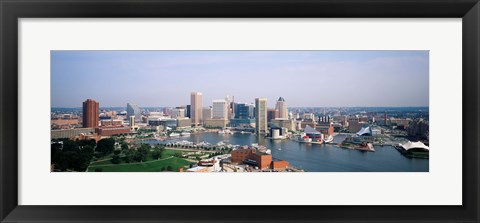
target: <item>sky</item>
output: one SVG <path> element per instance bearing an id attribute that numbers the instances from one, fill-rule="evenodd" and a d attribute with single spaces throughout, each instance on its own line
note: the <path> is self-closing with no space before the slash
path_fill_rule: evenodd
<path id="1" fill-rule="evenodd" d="M 267 97 L 269 107 L 274 107 L 274 103 L 279 97 L 283 97 L 289 107 L 384 107 L 429 106 L 429 51 L 423 51 L 51 51 L 51 107 L 82 107 L 82 102 L 89 98 L 97 100 L 101 107 L 125 107 L 127 102 L 134 103 L 141 107 L 172 107 L 190 104 L 190 92 L 197 91 L 203 93 L 203 107 L 211 106 L 214 99 L 224 99 L 227 95 L 234 96 L 236 102 L 253 103 L 256 97 Z"/>

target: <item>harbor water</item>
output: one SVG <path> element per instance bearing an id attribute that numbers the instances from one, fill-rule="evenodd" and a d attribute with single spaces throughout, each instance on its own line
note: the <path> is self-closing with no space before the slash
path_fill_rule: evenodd
<path id="1" fill-rule="evenodd" d="M 214 144 L 221 142 L 234 145 L 249 145 L 256 143 L 266 146 L 271 151 L 273 158 L 285 160 L 295 167 L 300 168 L 308 172 L 429 172 L 429 159 L 424 159 L 409 158 L 404 156 L 392 146 L 375 146 L 375 152 L 364 151 L 340 148 L 334 144 L 343 140 L 345 136 L 341 135 L 335 136 L 333 144 L 316 144 L 302 143 L 287 139 L 281 140 L 274 140 L 263 138 L 259 138 L 253 134 L 243 134 L 239 133 L 229 134 L 220 134 L 212 132 L 192 134 L 186 137 L 180 137 L 160 142 L 153 140 L 146 141 L 146 143 L 152 144 L 186 140 L 195 143 L 206 142 Z"/>

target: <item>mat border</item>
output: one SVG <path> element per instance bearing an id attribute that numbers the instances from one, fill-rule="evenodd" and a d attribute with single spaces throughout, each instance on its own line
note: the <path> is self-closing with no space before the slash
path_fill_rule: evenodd
<path id="1" fill-rule="evenodd" d="M 479 222 L 479 163 L 480 163 L 478 138 L 479 56 L 480 7 L 477 0 L 278 0 L 140 0 L 120 0 L 116 1 L 104 0 L 0 0 L 0 66 L 1 70 L 0 81 L 0 215 L 1 222 L 170 222 Z M 18 67 L 18 18 L 132 18 L 134 17 L 151 18 L 156 17 L 187 18 L 328 18 L 462 18 L 462 61 L 463 155 L 463 206 L 458 206 L 18 206 L 18 199 Z M 239 211 L 246 214 L 238 215 Z"/>

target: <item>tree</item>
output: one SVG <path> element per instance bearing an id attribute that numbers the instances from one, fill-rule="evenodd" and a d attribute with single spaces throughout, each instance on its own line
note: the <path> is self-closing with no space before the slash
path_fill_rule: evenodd
<path id="1" fill-rule="evenodd" d="M 68 170 L 77 171 L 85 171 L 88 167 L 93 157 L 93 150 L 94 141 L 89 140 L 73 141 L 68 139 L 62 140 L 63 146 L 59 143 L 51 143 L 51 160 L 52 164 L 55 164 L 55 168 L 64 171 Z"/>
<path id="2" fill-rule="evenodd" d="M 170 166 L 167 166 L 166 170 L 168 171 L 172 171 L 174 169 Z"/>
<path id="3" fill-rule="evenodd" d="M 94 149 L 97 144 L 95 140 L 96 139 L 91 139 L 89 140 L 83 140 L 79 141 L 79 146 L 86 146 L 88 145 L 92 147 L 92 149 L 93 147 Z"/>
<path id="4" fill-rule="evenodd" d="M 113 153 L 114 151 L 114 155 L 119 155 L 121 152 L 121 150 L 114 150 Z"/>
<path id="5" fill-rule="evenodd" d="M 152 158 L 158 160 L 161 156 L 160 151 L 156 150 L 152 152 Z"/>
<path id="6" fill-rule="evenodd" d="M 125 155 L 124 159 L 125 163 L 129 163 L 133 161 L 133 159 L 134 151 L 130 149 L 129 149 L 125 151 Z"/>
<path id="7" fill-rule="evenodd" d="M 162 145 L 158 145 L 154 147 L 152 154 L 152 158 L 155 159 L 160 159 L 158 158 L 162 157 L 163 153 L 165 149 L 166 148 Z"/>
<path id="8" fill-rule="evenodd" d="M 120 144 L 121 146 L 121 150 L 124 151 L 128 150 L 129 148 L 128 144 L 126 142 L 122 141 Z"/>
<path id="9" fill-rule="evenodd" d="M 119 156 L 117 155 L 113 155 L 111 161 L 113 164 L 119 164 L 121 161 Z"/>
<path id="10" fill-rule="evenodd" d="M 111 138 L 106 138 L 104 139 L 100 139 L 102 140 L 98 141 L 96 151 L 100 152 L 104 155 L 110 154 L 114 150 L 115 140 Z"/>

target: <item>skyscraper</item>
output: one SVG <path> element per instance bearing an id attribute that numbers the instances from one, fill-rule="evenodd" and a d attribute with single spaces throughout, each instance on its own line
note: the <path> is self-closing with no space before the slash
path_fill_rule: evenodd
<path id="1" fill-rule="evenodd" d="M 275 109 L 278 111 L 277 118 L 288 118 L 287 104 L 286 103 L 284 98 L 283 97 L 279 97 L 279 99 L 277 100 Z"/>
<path id="2" fill-rule="evenodd" d="M 252 115 L 254 114 L 250 115 L 250 108 L 248 104 L 244 103 L 238 103 L 235 110 L 235 118 L 240 119 L 248 119 L 254 116 Z"/>
<path id="3" fill-rule="evenodd" d="M 86 128 L 93 128 L 98 127 L 99 123 L 99 103 L 96 101 L 92 99 L 87 99 L 83 104 L 83 127 Z"/>
<path id="4" fill-rule="evenodd" d="M 255 109 L 256 133 L 259 135 L 266 135 L 267 133 L 267 99 L 265 98 L 256 98 L 255 100 L 255 104 L 256 108 Z"/>
<path id="5" fill-rule="evenodd" d="M 185 113 L 186 111 L 185 117 L 191 118 L 190 109 L 191 111 L 191 106 L 190 105 L 186 105 L 185 108 Z"/>
<path id="6" fill-rule="evenodd" d="M 140 122 L 141 120 L 141 111 L 139 107 L 135 104 L 127 103 L 127 117 L 133 116 L 135 117 L 135 121 Z"/>
<path id="7" fill-rule="evenodd" d="M 227 100 L 214 100 L 213 103 L 213 111 L 212 115 L 214 119 L 228 119 L 228 112 L 229 108 Z"/>
<path id="8" fill-rule="evenodd" d="M 191 95 L 190 112 L 190 116 L 191 122 L 193 126 L 197 126 L 201 124 L 202 123 L 201 118 L 202 120 L 202 93 L 198 92 L 192 92 Z"/>

